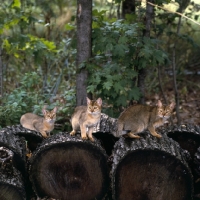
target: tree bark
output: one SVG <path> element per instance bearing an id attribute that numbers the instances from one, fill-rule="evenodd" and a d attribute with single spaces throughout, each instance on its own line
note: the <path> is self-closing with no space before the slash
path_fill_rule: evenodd
<path id="1" fill-rule="evenodd" d="M 72 137 L 67 133 L 59 133 L 49 138 L 45 139 L 39 147 L 34 153 L 30 161 L 30 178 L 34 189 L 37 195 L 42 198 L 46 196 L 57 199 L 69 200 L 74 199 L 74 200 L 103 199 L 108 189 L 109 183 L 109 178 L 107 164 L 107 157 L 104 151 L 96 139 L 94 143 L 88 140 L 84 141 L 77 135 Z"/>
<path id="2" fill-rule="evenodd" d="M 120 138 L 118 142 L 115 145 L 113 152 L 112 180 L 113 198 L 115 200 L 125 200 L 129 199 L 140 200 L 146 199 L 151 200 L 159 200 L 163 199 L 174 200 L 187 200 L 192 199 L 193 190 L 192 175 L 188 166 L 187 161 L 189 154 L 183 151 L 177 143 L 163 134 L 161 139 L 158 139 L 144 132 L 141 139 L 130 139 Z"/>
<path id="3" fill-rule="evenodd" d="M 142 95 L 139 101 L 139 103 L 144 104 L 145 102 L 145 89 L 146 89 L 145 85 L 145 81 L 148 71 L 148 66 L 146 66 L 146 67 L 139 70 L 138 75 L 138 86 Z M 143 34 L 143 37 L 147 37 L 150 38 L 151 22 L 153 18 L 154 12 L 154 7 L 147 2 L 146 5 L 146 12 L 145 25 L 144 23 L 145 27 Z M 154 1 L 155 0 L 150 0 L 149 2 L 153 3 Z"/>
<path id="4" fill-rule="evenodd" d="M 126 13 L 127 14 L 131 14 L 135 13 L 135 0 L 124 0 L 122 3 L 122 18 L 125 18 Z"/>
<path id="5" fill-rule="evenodd" d="M 23 178 L 20 172 L 14 166 L 14 153 L 10 150 L 9 149 L 4 147 L 0 147 L 0 191 L 0 199 L 4 200 L 5 199 L 25 200 L 26 198 L 25 188 L 24 185 Z"/>
<path id="6" fill-rule="evenodd" d="M 84 105 L 88 104 L 87 103 L 86 99 L 87 95 L 87 83 L 88 73 L 84 66 L 80 67 L 81 64 L 84 65 L 84 62 L 88 61 L 91 56 L 92 52 L 91 47 L 92 49 L 91 44 L 92 24 L 92 0 L 77 0 L 77 57 L 76 64 L 77 68 L 76 87 L 76 102 L 77 106 Z"/>

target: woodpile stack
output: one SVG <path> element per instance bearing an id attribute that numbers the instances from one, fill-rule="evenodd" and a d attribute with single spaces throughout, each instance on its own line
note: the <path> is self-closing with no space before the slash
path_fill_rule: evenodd
<path id="1" fill-rule="evenodd" d="M 162 135 L 161 139 L 154 137 L 147 131 L 143 132 L 140 139 L 133 139 L 121 137 L 119 138 L 114 137 L 116 132 L 116 119 L 110 117 L 102 113 L 101 122 L 94 129 L 95 142 L 87 140 L 83 141 L 79 135 L 71 136 L 66 132 L 61 132 L 53 135 L 46 139 L 42 138 L 41 134 L 34 131 L 27 130 L 19 125 L 4 128 L 0 130 L 0 199 L 27 199 L 34 200 L 38 198 L 43 199 L 84 200 L 92 200 L 96 199 L 101 200 L 125 200 L 129 199 L 140 200 L 181 200 L 200 199 L 200 129 L 198 126 L 186 125 L 167 127 L 157 130 Z M 30 158 L 26 156 L 29 149 L 33 153 Z"/>

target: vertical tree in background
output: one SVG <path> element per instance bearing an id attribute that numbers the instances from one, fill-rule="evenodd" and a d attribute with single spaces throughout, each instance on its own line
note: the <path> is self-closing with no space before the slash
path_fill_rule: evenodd
<path id="1" fill-rule="evenodd" d="M 154 7 L 147 2 L 154 3 L 154 0 L 150 0 L 146 2 L 146 15 L 144 24 L 145 28 L 143 32 L 143 37 L 146 37 L 150 38 L 151 23 L 153 18 L 154 12 Z M 145 93 L 145 80 L 147 73 L 148 68 L 147 70 L 148 65 L 147 67 L 140 69 L 138 75 L 138 86 L 142 95 L 141 100 L 140 98 L 140 103 L 144 104 L 145 102 L 145 97 L 144 99 Z"/>
<path id="2" fill-rule="evenodd" d="M 86 82 L 88 77 L 88 73 L 83 64 L 86 61 L 91 57 L 91 44 L 92 24 L 92 0 L 77 0 L 77 57 L 76 64 L 77 68 L 76 87 L 76 102 L 77 106 L 82 105 L 86 105 L 87 88 L 87 84 Z M 81 69 L 80 67 L 81 64 Z"/>

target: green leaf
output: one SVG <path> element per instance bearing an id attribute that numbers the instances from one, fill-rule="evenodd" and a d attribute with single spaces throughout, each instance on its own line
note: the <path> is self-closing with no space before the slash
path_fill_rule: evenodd
<path id="1" fill-rule="evenodd" d="M 72 25 L 68 23 L 67 25 L 66 23 L 65 29 L 69 31 L 74 30 L 75 30 L 75 26 Z"/>
<path id="2" fill-rule="evenodd" d="M 13 0 L 12 7 L 13 8 L 21 8 L 21 4 L 20 0 Z"/>

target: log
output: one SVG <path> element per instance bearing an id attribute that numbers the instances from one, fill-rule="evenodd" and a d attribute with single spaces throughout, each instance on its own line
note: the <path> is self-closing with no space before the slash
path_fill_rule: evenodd
<path id="1" fill-rule="evenodd" d="M 198 162 L 200 162 L 199 158 L 198 160 L 199 154 L 198 149 L 200 146 L 200 127 L 196 125 L 190 124 L 181 124 L 183 125 L 178 125 L 170 126 L 166 128 L 163 128 L 161 132 L 167 134 L 168 136 L 169 137 L 178 142 L 181 147 L 181 148 L 186 150 L 190 153 L 191 159 L 188 164 L 189 164 L 191 170 L 193 175 L 194 185 L 194 196 L 200 194 L 200 185 L 199 181 L 200 177 L 200 173 L 198 173 Z"/>
<path id="2" fill-rule="evenodd" d="M 20 137 L 26 138 L 25 139 L 27 142 L 27 147 L 32 151 L 33 151 L 37 148 L 38 144 L 40 144 L 43 140 L 43 138 L 40 132 L 35 131 L 31 130 L 25 128 L 20 125 L 15 125 L 11 126 L 8 126 L 2 129 L 3 130 L 8 132 L 12 132 L 11 133 Z"/>
<path id="3" fill-rule="evenodd" d="M 25 200 L 26 198 L 26 196 L 24 184 L 22 175 L 18 169 L 13 165 L 15 165 L 14 158 L 14 154 L 12 151 L 5 147 L 0 147 L 0 199 L 3 200 Z"/>
<path id="4" fill-rule="evenodd" d="M 180 148 L 179 144 L 170 138 L 163 134 L 161 139 L 152 136 L 147 132 L 143 132 L 141 139 L 120 138 L 116 143 L 113 150 L 113 163 L 111 172 L 112 176 L 112 184 L 113 200 L 126 200 L 128 199 L 141 200 L 147 199 L 150 200 L 188 200 L 193 198 L 193 183 L 192 174 L 187 163 L 190 157 L 187 151 Z"/>
<path id="5" fill-rule="evenodd" d="M 200 147 L 199 147 L 196 152 L 194 156 L 194 166 L 195 176 L 194 189 L 194 193 L 195 199 L 196 199 L 200 200 Z"/>
<path id="6" fill-rule="evenodd" d="M 1 129 L 0 132 L 0 147 L 4 147 L 12 151 L 13 153 L 13 163 L 17 170 L 18 170 L 25 175 L 26 175 L 26 143 L 24 138 L 21 138 L 16 135 L 14 135 L 12 131 L 8 129 Z"/>
<path id="7" fill-rule="evenodd" d="M 190 154 L 192 159 L 193 159 L 198 147 L 200 146 L 200 127 L 196 125 L 188 124 L 184 124 L 180 125 L 169 126 L 166 128 L 162 127 L 164 128 L 160 131 L 163 133 L 167 134 L 168 136 L 169 137 L 178 142 L 183 149 L 188 150 Z"/>
<path id="8" fill-rule="evenodd" d="M 30 179 L 33 185 L 33 188 L 38 197 L 42 198 L 46 198 L 44 197 L 66 200 L 82 200 L 103 199 L 108 189 L 109 183 L 109 176 L 107 162 L 107 157 L 105 152 L 96 138 L 94 143 L 88 140 L 84 141 L 79 137 L 81 135 L 71 136 L 67 133 L 59 133 L 44 140 L 33 154 L 30 160 Z"/>

